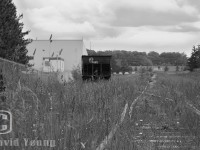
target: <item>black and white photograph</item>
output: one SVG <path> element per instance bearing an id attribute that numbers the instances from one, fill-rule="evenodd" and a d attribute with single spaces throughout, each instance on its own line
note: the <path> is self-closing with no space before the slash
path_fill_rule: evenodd
<path id="1" fill-rule="evenodd" d="M 200 150 L 200 1 L 196 0 L 0 0 L 0 150 Z"/>

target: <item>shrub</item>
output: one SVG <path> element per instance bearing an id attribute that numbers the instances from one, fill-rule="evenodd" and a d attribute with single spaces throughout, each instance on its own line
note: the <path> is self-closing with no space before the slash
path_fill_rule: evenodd
<path id="1" fill-rule="evenodd" d="M 177 64 L 176 68 L 176 71 L 179 71 L 179 66 Z"/>
<path id="2" fill-rule="evenodd" d="M 81 67 L 79 66 L 75 67 L 74 68 L 71 73 L 72 73 L 73 80 L 81 80 L 82 78 Z"/>
<path id="3" fill-rule="evenodd" d="M 152 67 L 149 67 L 148 70 L 150 72 L 154 71 L 153 70 Z"/>
<path id="4" fill-rule="evenodd" d="M 134 70 L 135 72 L 138 71 L 137 66 L 135 66 Z"/>
<path id="5" fill-rule="evenodd" d="M 169 67 L 167 66 L 166 67 L 165 65 L 164 70 L 166 73 L 169 69 Z"/>

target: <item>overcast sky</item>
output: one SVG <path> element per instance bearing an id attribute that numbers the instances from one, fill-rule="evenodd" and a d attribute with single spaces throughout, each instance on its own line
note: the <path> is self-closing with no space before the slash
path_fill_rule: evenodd
<path id="1" fill-rule="evenodd" d="M 26 30 L 31 30 L 29 37 L 35 39 L 49 39 L 51 33 L 53 35 L 53 39 L 79 39 L 84 38 L 86 47 L 90 49 L 90 40 L 92 49 L 99 50 L 125 50 L 142 51 L 173 52 L 171 51 L 185 52 L 188 56 L 191 52 L 192 46 L 195 45 L 200 44 L 200 0 L 13 0 L 17 8 L 18 13 L 23 13 L 23 20 Z"/>

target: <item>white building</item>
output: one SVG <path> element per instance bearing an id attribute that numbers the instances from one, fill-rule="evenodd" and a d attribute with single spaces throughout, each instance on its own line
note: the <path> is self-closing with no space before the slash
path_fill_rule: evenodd
<path id="1" fill-rule="evenodd" d="M 27 47 L 29 56 L 34 56 L 34 59 L 30 62 L 34 64 L 34 69 L 36 69 L 40 71 L 44 71 L 46 72 L 51 71 L 49 67 L 47 65 L 45 68 L 45 60 L 46 62 L 49 57 L 50 59 L 51 64 L 53 71 L 61 70 L 60 71 L 61 76 L 64 76 L 64 79 L 67 80 L 71 77 L 72 79 L 71 72 L 74 68 L 81 67 L 81 56 L 83 55 L 87 55 L 87 52 L 84 44 L 83 39 L 79 40 L 52 40 L 52 43 L 48 40 L 35 40 L 28 45 Z M 58 64 L 62 64 L 63 61 L 64 63 L 63 67 L 59 66 L 58 65 Z M 57 59 L 58 55 L 59 57 L 59 62 Z M 64 71 L 63 69 L 64 66 Z"/>
<path id="2" fill-rule="evenodd" d="M 63 59 L 60 57 L 44 57 L 43 60 L 43 72 L 64 72 L 64 59 Z"/>

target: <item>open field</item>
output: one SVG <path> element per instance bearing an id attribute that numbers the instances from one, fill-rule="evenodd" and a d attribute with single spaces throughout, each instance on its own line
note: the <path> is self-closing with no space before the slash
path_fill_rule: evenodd
<path id="1" fill-rule="evenodd" d="M 200 97 L 199 93 L 200 89 L 200 83 L 199 74 L 176 74 L 170 75 L 162 73 L 158 73 L 152 78 L 151 74 L 147 72 L 131 76 L 115 76 L 109 81 L 86 82 L 78 81 L 74 81 L 70 82 L 65 85 L 60 84 L 53 76 L 50 75 L 46 83 L 39 78 L 28 75 L 21 74 L 20 70 L 17 66 L 4 65 L 3 69 L 4 83 L 6 87 L 5 95 L 7 96 L 6 102 L 1 102 L 1 107 L 10 110 L 13 115 L 13 130 L 10 134 L 0 135 L 0 141 L 12 138 L 17 138 L 21 141 L 25 138 L 41 140 L 56 140 L 48 146 L 40 145 L 41 143 L 30 146 L 25 146 L 22 141 L 19 146 L 15 147 L 2 146 L 2 149 L 18 150 L 45 150 L 49 149 L 53 150 L 100 149 L 100 145 L 104 139 L 108 143 L 104 145 L 106 149 L 120 150 L 124 149 L 126 150 L 133 149 L 138 150 L 171 149 L 199 149 L 199 128 L 200 120 L 196 110 L 200 108 L 199 103 Z"/>

